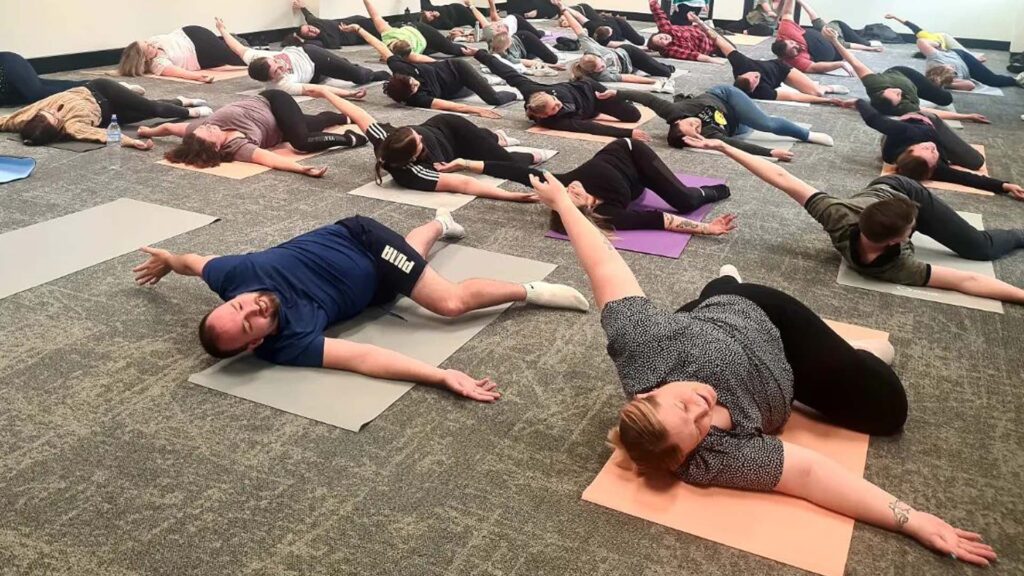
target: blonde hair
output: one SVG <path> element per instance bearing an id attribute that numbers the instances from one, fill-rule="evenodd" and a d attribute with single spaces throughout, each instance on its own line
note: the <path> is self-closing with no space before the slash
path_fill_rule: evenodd
<path id="1" fill-rule="evenodd" d="M 951 85 L 955 78 L 955 74 L 953 70 L 947 66 L 936 66 L 927 70 L 925 75 L 929 81 L 940 87 L 945 87 Z"/>
<path id="2" fill-rule="evenodd" d="M 511 36 L 508 32 L 501 32 L 494 35 L 490 41 L 490 50 L 494 53 L 500 55 L 504 55 L 508 50 L 512 43 Z"/>
<path id="3" fill-rule="evenodd" d="M 526 114 L 529 119 L 533 120 L 537 119 L 537 114 L 546 108 L 547 97 L 551 97 L 550 95 L 544 92 L 534 92 L 527 100 L 525 106 Z"/>
<path id="4" fill-rule="evenodd" d="M 123 50 L 118 66 L 118 73 L 122 76 L 126 76 L 133 77 L 142 76 L 146 73 L 149 63 L 146 58 L 145 53 L 139 41 L 134 41 Z"/>
<path id="5" fill-rule="evenodd" d="M 593 54 L 588 53 L 580 57 L 577 61 L 573 63 L 570 69 L 570 74 L 574 80 L 578 80 L 584 77 L 593 75 L 596 71 L 596 67 L 599 57 Z"/>
<path id="6" fill-rule="evenodd" d="M 669 441 L 667 431 L 657 415 L 658 401 L 652 397 L 634 398 L 620 410 L 619 424 L 609 431 L 608 442 L 612 447 L 622 450 L 636 466 L 637 472 L 641 474 L 663 473 L 675 469 L 684 462 L 686 455 L 677 445 Z"/>

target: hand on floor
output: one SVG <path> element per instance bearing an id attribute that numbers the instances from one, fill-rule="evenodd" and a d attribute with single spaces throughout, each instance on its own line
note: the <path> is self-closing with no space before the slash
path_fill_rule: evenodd
<path id="1" fill-rule="evenodd" d="M 325 166 L 321 167 L 304 167 L 303 174 L 315 178 L 319 178 L 323 176 L 326 172 L 328 168 Z"/>
<path id="2" fill-rule="evenodd" d="M 734 230 L 737 226 L 735 222 L 736 216 L 735 214 L 727 214 L 718 217 L 707 223 L 706 232 L 707 235 L 722 235 Z"/>
<path id="3" fill-rule="evenodd" d="M 924 546 L 940 553 L 949 555 L 952 559 L 981 566 L 988 566 L 990 562 L 996 560 L 997 556 L 992 547 L 982 542 L 982 537 L 978 534 L 958 529 L 949 524 L 936 516 L 918 511 L 914 511 L 904 529 Z"/>
<path id="4" fill-rule="evenodd" d="M 496 384 L 488 378 L 477 380 L 460 371 L 448 369 L 444 371 L 443 386 L 453 393 L 470 399 L 482 402 L 493 403 L 501 397 L 501 393 L 497 391 Z"/>

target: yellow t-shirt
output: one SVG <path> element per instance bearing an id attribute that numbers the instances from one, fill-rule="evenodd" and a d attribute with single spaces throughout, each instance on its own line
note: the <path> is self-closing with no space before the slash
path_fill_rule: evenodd
<path id="1" fill-rule="evenodd" d="M 916 36 L 919 39 L 923 39 L 929 41 L 938 43 L 941 50 L 948 50 L 948 48 L 944 35 L 930 32 L 921 30 L 923 31 L 917 33 Z"/>

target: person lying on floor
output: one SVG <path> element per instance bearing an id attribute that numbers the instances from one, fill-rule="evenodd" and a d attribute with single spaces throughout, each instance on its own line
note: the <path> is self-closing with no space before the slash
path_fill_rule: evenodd
<path id="1" fill-rule="evenodd" d="M 482 37 L 489 51 L 514 65 L 520 65 L 529 70 L 537 70 L 536 75 L 556 75 L 555 69 L 559 58 L 541 39 L 545 35 L 519 14 L 510 14 L 502 19 L 499 15 L 494 0 L 488 0 L 490 8 L 490 19 L 486 18 L 472 3 L 472 0 L 463 0 L 464 5 L 475 15 L 476 23 L 480 24 Z"/>
<path id="2" fill-rule="evenodd" d="M 323 19 L 316 16 L 307 9 L 303 0 L 291 0 L 293 10 L 301 10 L 305 23 L 282 41 L 282 46 L 294 46 L 309 43 L 329 49 L 339 49 L 345 46 L 354 46 L 364 44 L 362 37 L 357 34 L 343 31 L 340 26 L 347 24 L 358 24 L 369 31 L 378 38 L 380 37 L 370 19 L 364 16 L 357 15 L 335 20 Z"/>
<path id="3" fill-rule="evenodd" d="M 524 96 L 527 117 L 538 125 L 549 129 L 592 134 L 620 138 L 629 137 L 649 141 L 650 137 L 642 130 L 610 126 L 593 121 L 601 113 L 623 122 L 638 122 L 641 117 L 640 111 L 632 104 L 612 94 L 598 99 L 597 93 L 608 92 L 603 85 L 589 78 L 552 84 L 545 84 L 534 82 L 486 51 L 475 51 L 475 58 Z"/>
<path id="4" fill-rule="evenodd" d="M 584 54 L 569 68 L 574 81 L 589 77 L 598 82 L 623 82 L 655 86 L 654 91 L 675 94 L 675 87 L 670 78 L 675 71 L 675 67 L 657 61 L 639 47 L 626 43 L 617 48 L 605 47 L 590 37 L 589 32 L 581 26 L 572 13 L 561 6 L 560 0 L 554 0 L 559 7 L 564 18 L 570 28 L 576 35 Z M 640 76 L 635 73 L 642 71 L 650 76 Z"/>
<path id="5" fill-rule="evenodd" d="M 660 6 L 658 0 L 649 0 L 649 6 L 650 10 L 655 19 L 658 32 L 650 36 L 647 43 L 647 48 L 658 53 L 664 58 L 670 58 L 710 63 L 721 63 L 718 59 L 711 57 L 718 52 L 714 44 L 703 28 L 690 25 L 686 26 L 672 24 Z"/>
<path id="6" fill-rule="evenodd" d="M 346 29 L 354 30 L 361 34 L 369 45 L 375 49 L 391 70 L 393 74 L 384 85 L 383 90 L 386 95 L 397 102 L 417 107 L 476 115 L 487 118 L 501 118 L 500 114 L 490 109 L 459 103 L 452 100 L 476 94 L 486 103 L 496 107 L 516 101 L 516 94 L 508 91 L 496 91 L 476 67 L 467 58 L 451 58 L 433 62 L 408 62 L 394 55 L 384 44 L 358 25 L 347 25 Z"/>
<path id="7" fill-rule="evenodd" d="M 840 101 L 834 98 L 825 97 L 826 94 L 847 94 L 850 90 L 840 85 L 830 85 L 820 84 L 812 80 L 801 71 L 777 59 L 768 61 L 753 59 L 740 52 L 726 39 L 701 21 L 696 20 L 695 25 L 704 27 L 720 51 L 729 61 L 735 80 L 734 85 L 752 98 L 762 100 L 771 100 L 801 102 L 816 104 L 841 105 Z M 783 84 L 792 87 L 797 91 L 777 90 Z"/>
<path id="8" fill-rule="evenodd" d="M 242 66 L 246 63 L 227 46 L 227 37 L 218 37 L 208 29 L 198 26 L 186 26 L 168 34 L 154 36 L 146 40 L 134 41 L 123 50 L 118 67 L 118 75 L 134 77 L 150 74 L 178 78 L 209 83 L 214 81 L 213 76 L 201 72 L 205 70 L 228 65 Z M 234 37 L 230 39 L 240 44 Z"/>
<path id="9" fill-rule="evenodd" d="M 557 8 L 547 0 L 511 0 L 506 3 L 506 9 L 509 14 L 514 14 L 522 16 L 529 19 L 554 19 L 558 14 Z"/>
<path id="10" fill-rule="evenodd" d="M 285 141 L 299 152 L 312 153 L 335 147 L 355 147 L 367 144 L 367 137 L 348 129 L 342 134 L 323 132 L 327 127 L 349 125 L 349 117 L 335 112 L 322 112 L 316 115 L 305 115 L 291 95 L 276 89 L 270 89 L 227 105 L 203 120 L 186 123 L 166 123 L 153 128 L 140 127 L 139 135 L 145 137 L 176 136 L 182 139 L 181 144 L 165 154 L 165 160 L 174 163 L 181 163 L 198 168 L 216 167 L 223 162 L 238 161 L 259 164 L 269 168 L 320 178 L 326 171 L 326 167 L 304 166 L 270 151 Z M 330 88 L 321 86 L 311 86 L 305 94 L 318 96 Z"/>
<path id="11" fill-rule="evenodd" d="M 172 100 L 150 100 L 119 82 L 105 77 L 87 81 L 84 86 L 72 88 L 45 98 L 8 115 L 0 116 L 0 132 L 18 132 L 25 145 L 37 146 L 65 140 L 107 143 L 107 126 L 115 115 L 121 126 L 155 118 L 196 118 L 210 115 L 213 111 L 202 100 L 178 96 Z M 140 140 L 121 134 L 121 146 L 145 150 L 153 148 L 153 140 Z"/>
<path id="12" fill-rule="evenodd" d="M 952 90 L 973 91 L 976 87 L 976 83 L 994 87 L 1024 87 L 1024 71 L 1015 77 L 994 73 L 971 53 L 965 50 L 958 49 L 942 50 L 938 43 L 932 40 L 918 39 L 917 46 L 926 59 L 926 78 L 939 87 Z"/>
<path id="13" fill-rule="evenodd" d="M 771 51 L 783 62 L 805 73 L 823 74 L 842 68 L 852 76 L 853 72 L 823 35 L 824 30 L 833 28 L 825 26 L 822 21 L 818 19 L 819 26 L 804 30 L 794 19 L 795 0 L 784 0 L 776 40 L 771 47 Z"/>
<path id="14" fill-rule="evenodd" d="M 791 151 L 779 149 L 768 149 L 735 137 L 756 130 L 793 138 L 800 141 L 833 147 L 833 139 L 825 133 L 811 131 L 781 117 L 767 115 L 744 93 L 736 87 L 728 85 L 718 85 L 701 94 L 694 96 L 679 94 L 670 102 L 652 93 L 629 90 L 612 90 L 599 94 L 597 98 L 608 98 L 614 96 L 647 106 L 670 125 L 667 137 L 668 144 L 675 148 L 682 148 L 688 144 L 687 138 L 724 140 L 737 147 L 757 155 L 774 157 L 779 160 L 788 161 L 794 157 Z"/>
<path id="15" fill-rule="evenodd" d="M 574 6 L 565 7 L 586 30 L 593 39 L 603 46 L 618 47 L 624 43 L 628 43 L 636 46 L 643 46 L 646 41 L 642 34 L 636 31 L 624 16 L 603 12 L 598 12 L 588 4 L 582 3 Z M 564 15 L 561 15 L 559 23 L 561 27 L 568 28 L 569 24 Z"/>
<path id="16" fill-rule="evenodd" d="M 689 213 L 706 204 L 729 198 L 730 190 L 725 184 L 694 187 L 684 185 L 650 146 L 639 140 L 623 138 L 609 143 L 589 160 L 568 172 L 550 175 L 567 187 L 574 204 L 604 227 L 616 230 L 664 230 L 688 234 L 721 235 L 735 229 L 735 216 L 730 214 L 720 216 L 707 223 L 693 221 L 673 213 L 656 210 L 632 210 L 629 206 L 641 197 L 645 189 L 649 189 L 680 213 Z M 463 170 L 518 182 L 531 187 L 530 176 L 540 176 L 542 172 L 529 166 L 489 161 L 476 161 L 460 158 L 437 166 L 440 172 L 449 173 Z M 556 213 L 552 213 L 551 229 L 564 234 L 564 229 Z"/>
<path id="17" fill-rule="evenodd" d="M 270 249 L 238 255 L 202 256 L 146 247 L 147 260 L 133 269 L 138 285 L 153 285 L 170 272 L 199 277 L 225 301 L 204 316 L 199 325 L 199 342 L 212 357 L 229 358 L 250 350 L 258 358 L 275 364 L 343 370 L 378 378 L 406 381 L 436 386 L 477 401 L 493 402 L 501 396 L 489 378 L 475 379 L 459 371 L 441 369 L 384 348 L 324 336 L 325 329 L 356 316 L 371 306 L 385 305 L 401 294 L 435 314 L 452 318 L 492 306 L 521 301 L 538 306 L 584 311 L 590 307 L 585 297 L 569 286 L 538 281 L 520 284 L 487 279 L 471 279 L 456 283 L 443 278 L 424 259 L 437 240 L 462 238 L 466 233 L 447 211 L 439 211 L 435 219 L 414 229 L 405 237 L 375 220 L 357 215 L 305 233 Z"/>
<path id="18" fill-rule="evenodd" d="M 922 29 L 912 22 L 903 19 L 888 12 L 883 18 L 894 20 L 902 24 L 911 30 L 917 39 L 922 39 L 927 40 L 933 43 L 943 50 L 950 50 L 954 49 L 967 51 L 965 47 L 951 35 L 947 33 L 938 33 L 926 31 Z M 985 62 L 985 57 L 979 57 L 978 61 Z"/>
<path id="19" fill-rule="evenodd" d="M 783 0 L 756 0 L 751 10 L 747 12 L 743 20 L 733 23 L 722 24 L 721 28 L 732 33 L 766 37 L 773 36 L 778 26 L 779 18 L 778 14 Z"/>
<path id="20" fill-rule="evenodd" d="M 882 157 L 885 162 L 896 165 L 896 173 L 920 181 L 931 180 L 958 184 L 999 194 L 1007 194 L 1018 200 L 1024 200 L 1024 190 L 1021 186 L 957 168 L 961 167 L 970 170 L 979 170 L 985 165 L 985 158 L 980 152 L 965 142 L 940 118 L 930 113 L 911 113 L 896 119 L 883 116 L 865 100 L 858 100 L 856 106 L 866 124 L 884 135 L 882 142 Z"/>
<path id="21" fill-rule="evenodd" d="M 929 108 L 921 108 L 920 102 L 923 98 L 939 106 L 947 106 L 953 103 L 952 95 L 947 91 L 934 85 L 918 71 L 904 66 L 891 67 L 883 73 L 875 73 L 838 42 L 835 32 L 827 29 L 824 33 L 825 37 L 831 41 L 844 60 L 849 64 L 865 88 L 873 107 L 884 115 L 895 116 L 922 111 L 932 113 L 946 120 L 965 120 L 981 123 L 989 123 L 986 117 L 980 114 L 967 114 Z"/>
<path id="22" fill-rule="evenodd" d="M 381 40 L 391 52 L 406 60 L 419 62 L 432 61 L 430 54 L 441 53 L 456 57 L 465 55 L 463 48 L 446 37 L 433 27 L 423 22 L 416 22 L 412 24 L 399 27 L 393 27 L 381 16 L 371 0 L 363 0 L 364 6 Z"/>
<path id="23" fill-rule="evenodd" d="M 472 27 L 477 21 L 471 9 L 463 3 L 452 3 L 439 6 L 434 6 L 430 0 L 420 0 L 420 20 L 425 23 L 439 30 L 449 30 L 461 27 Z"/>
<path id="24" fill-rule="evenodd" d="M 222 19 L 216 18 L 216 27 L 226 38 L 225 42 L 248 66 L 248 73 L 251 78 L 293 95 L 302 95 L 305 89 L 314 84 L 320 84 L 334 80 L 342 80 L 360 85 L 390 78 L 390 73 L 383 71 L 375 71 L 352 63 L 348 60 L 322 47 L 310 44 L 294 47 L 286 47 L 279 51 L 257 50 L 246 47 L 234 40 L 227 32 Z M 361 98 L 365 97 L 365 90 L 351 90 L 330 86 L 339 96 Z"/>
<path id="25" fill-rule="evenodd" d="M 72 88 L 83 86 L 89 81 L 40 78 L 31 64 L 21 55 L 11 52 L 0 52 L 0 107 L 10 107 L 27 105 Z"/>
<path id="26" fill-rule="evenodd" d="M 509 152 L 504 147 L 519 144 L 501 131 L 491 131 L 475 125 L 465 117 L 449 114 L 437 114 L 418 125 L 395 127 L 389 124 L 381 124 L 360 107 L 325 91 L 320 95 L 358 126 L 374 146 L 375 158 L 374 169 L 377 183 L 382 185 L 385 172 L 389 173 L 397 184 L 406 188 L 428 192 L 450 192 L 501 200 L 520 202 L 536 202 L 535 195 L 503 190 L 494 185 L 464 175 L 440 173 L 436 166 L 461 158 L 528 165 L 546 161 L 551 155 L 545 151 Z"/>
<path id="27" fill-rule="evenodd" d="M 981 261 L 996 260 L 1024 246 L 1024 229 L 977 230 L 940 199 L 918 182 L 904 176 L 892 175 L 875 178 L 863 191 L 844 199 L 821 191 L 790 174 L 781 167 L 741 151 L 721 141 L 689 139 L 688 145 L 722 152 L 767 183 L 787 194 L 819 222 L 848 266 L 858 273 L 867 277 L 902 285 L 944 289 L 1007 302 L 1024 303 L 1024 290 L 994 278 L 922 262 L 915 257 L 912 236 L 916 231 L 929 236 L 962 258 Z"/>
<path id="28" fill-rule="evenodd" d="M 954 528 L 936 516 L 920 511 L 821 454 L 775 437 L 790 418 L 796 400 L 816 411 L 825 421 L 866 434 L 890 436 L 901 432 L 908 414 L 907 396 L 899 376 L 889 366 L 895 353 L 888 341 L 845 341 L 808 307 L 790 295 L 766 286 L 741 282 L 737 269 L 723 265 L 719 277 L 708 283 L 697 298 L 674 313 L 657 307 L 645 294 L 631 270 L 604 235 L 576 208 L 563 185 L 549 177 L 546 182 L 536 177 L 534 186 L 544 203 L 560 215 L 578 259 L 589 278 L 608 342 L 607 349 L 628 400 L 609 434 L 610 443 L 621 449 L 636 472 L 649 477 L 672 477 L 692 485 L 779 493 L 801 498 L 848 517 L 911 536 L 932 550 L 983 566 L 996 559 L 996 553 L 975 534 Z"/>

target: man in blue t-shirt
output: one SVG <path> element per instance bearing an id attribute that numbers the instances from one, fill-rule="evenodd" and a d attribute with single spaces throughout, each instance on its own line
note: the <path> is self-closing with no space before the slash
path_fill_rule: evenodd
<path id="1" fill-rule="evenodd" d="M 436 385 L 476 400 L 493 402 L 500 396 L 490 379 L 476 380 L 459 371 L 441 369 L 380 347 L 324 337 L 323 332 L 327 327 L 355 316 L 372 304 L 383 304 L 402 294 L 436 314 L 453 317 L 475 310 L 522 300 L 536 305 L 585 311 L 590 307 L 584 296 L 569 286 L 539 282 L 520 284 L 476 278 L 457 283 L 449 282 L 428 266 L 425 256 L 439 238 L 463 238 L 465 231 L 446 210 L 439 210 L 435 219 L 413 230 L 405 238 L 375 220 L 357 215 L 301 235 L 273 248 L 246 254 L 219 257 L 179 254 L 149 247 L 142 249 L 150 258 L 133 270 L 139 285 L 153 285 L 170 272 L 201 277 L 225 302 L 204 316 L 198 328 L 202 347 L 214 357 L 227 358 L 249 350 L 261 359 L 278 364 L 346 370 L 376 377 Z"/>

